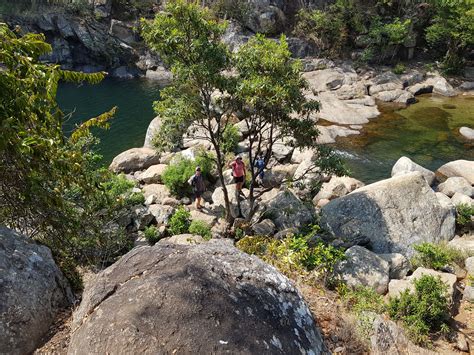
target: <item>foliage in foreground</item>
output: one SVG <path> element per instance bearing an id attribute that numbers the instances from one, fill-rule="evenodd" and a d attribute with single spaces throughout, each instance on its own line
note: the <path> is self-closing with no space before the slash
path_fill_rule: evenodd
<path id="1" fill-rule="evenodd" d="M 70 137 L 65 137 L 62 130 L 64 116 L 55 100 L 59 81 L 98 83 L 104 77 L 104 73 L 86 74 L 61 70 L 57 65 L 43 64 L 38 58 L 51 51 L 51 46 L 45 42 L 44 34 L 28 34 L 21 36 L 12 31 L 4 24 L 0 24 L 0 125 L 2 129 L 2 138 L 0 142 L 0 223 L 16 230 L 50 247 L 57 262 L 74 285 L 80 285 L 75 269 L 76 265 L 97 265 L 111 262 L 130 247 L 130 242 L 121 231 L 115 227 L 122 209 L 128 205 L 142 200 L 141 196 L 129 194 L 131 186 L 122 178 L 113 176 L 107 169 L 96 170 L 100 157 L 91 150 L 98 141 L 88 132 L 91 127 L 108 128 L 108 120 L 114 115 L 115 109 L 83 123 L 75 129 Z"/>
<path id="2" fill-rule="evenodd" d="M 190 225 L 189 228 L 189 233 L 196 235 L 200 235 L 205 240 L 210 240 L 212 236 L 211 229 L 211 228 L 206 222 L 199 220 L 193 220 Z"/>
<path id="3" fill-rule="evenodd" d="M 215 164 L 212 156 L 210 153 L 202 151 L 197 154 L 195 160 L 180 156 L 166 168 L 162 176 L 163 183 L 165 184 L 173 195 L 180 197 L 187 196 L 192 193 L 192 188 L 187 182 L 192 175 L 194 175 L 196 166 L 200 166 L 203 177 L 208 180 L 213 180 L 212 174 Z"/>
<path id="4" fill-rule="evenodd" d="M 429 340 L 429 334 L 441 331 L 445 331 L 448 327 L 447 322 L 450 317 L 449 308 L 449 304 L 447 296 L 447 287 L 439 277 L 435 277 L 431 275 L 425 275 L 414 281 L 415 290 L 413 293 L 406 289 L 399 297 L 390 299 L 388 307 L 389 313 L 394 320 L 401 320 L 410 337 L 413 341 L 419 344 L 426 344 Z"/>
<path id="5" fill-rule="evenodd" d="M 307 236 L 301 235 L 290 235 L 285 238 L 280 240 L 269 237 L 259 236 L 247 236 L 236 243 L 237 247 L 248 254 L 256 255 L 266 262 L 276 267 L 287 276 L 307 276 L 310 272 L 314 275 L 326 282 L 329 282 L 336 263 L 344 258 L 344 252 L 332 246 L 321 243 L 314 246 L 309 246 L 307 240 Z"/>
<path id="6" fill-rule="evenodd" d="M 153 245 L 163 238 L 163 236 L 160 232 L 158 228 L 156 226 L 152 225 L 145 228 L 144 232 L 144 236 L 147 241 L 150 245 Z"/>
<path id="7" fill-rule="evenodd" d="M 418 254 L 414 256 L 411 261 L 413 267 L 424 267 L 439 270 L 443 269 L 446 265 L 456 264 L 463 267 L 465 256 L 463 253 L 457 249 L 450 247 L 446 244 L 435 244 L 426 242 L 413 246 L 417 253 Z"/>

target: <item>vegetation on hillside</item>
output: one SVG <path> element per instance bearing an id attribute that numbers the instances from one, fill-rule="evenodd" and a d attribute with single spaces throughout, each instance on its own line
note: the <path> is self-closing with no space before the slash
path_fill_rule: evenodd
<path id="1" fill-rule="evenodd" d="M 430 59 L 435 58 L 442 60 L 442 68 L 448 73 L 458 73 L 466 63 L 468 53 L 474 48 L 474 0 L 461 1 L 439 0 L 420 1 L 416 0 L 410 1 L 395 0 L 391 1 L 379 0 L 364 1 L 356 0 L 338 0 L 322 9 L 302 9 L 298 15 L 294 29 L 294 33 L 313 42 L 328 55 L 338 57 L 356 49 L 361 49 L 360 60 L 369 62 L 384 63 L 406 58 L 407 54 L 404 47 L 416 48 L 418 53 L 430 52 Z"/>
<path id="2" fill-rule="evenodd" d="M 40 63 L 39 57 L 52 49 L 45 41 L 44 35 L 36 34 L 17 35 L 4 24 L 0 24 L 0 124 L 2 128 L 2 138 L 0 145 L 0 224 L 8 226 L 50 247 L 58 263 L 73 282 L 80 283 L 74 270 L 77 264 L 94 265 L 111 262 L 131 245 L 125 235 L 114 229 L 114 221 L 119 218 L 122 209 L 128 205 L 142 201 L 143 196 L 131 193 L 132 184 L 120 176 L 115 176 L 105 169 L 97 169 L 97 163 L 100 158 L 92 149 L 97 140 L 88 132 L 91 127 L 107 128 L 109 119 L 114 115 L 115 108 L 78 126 L 69 138 L 64 136 L 62 129 L 64 115 L 55 101 L 58 82 L 63 81 L 98 83 L 105 74 L 85 74 L 60 70 L 59 66 Z"/>

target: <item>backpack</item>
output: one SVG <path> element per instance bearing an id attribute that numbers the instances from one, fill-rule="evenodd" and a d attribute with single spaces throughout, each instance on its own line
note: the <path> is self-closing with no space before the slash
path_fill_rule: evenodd
<path id="1" fill-rule="evenodd" d="M 195 185 L 195 175 L 194 175 L 190 177 L 191 178 L 187 180 L 189 181 L 187 181 L 189 185 L 194 187 Z"/>

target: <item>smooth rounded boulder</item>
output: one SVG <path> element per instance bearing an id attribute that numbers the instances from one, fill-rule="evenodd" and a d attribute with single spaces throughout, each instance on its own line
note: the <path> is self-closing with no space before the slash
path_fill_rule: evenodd
<path id="1" fill-rule="evenodd" d="M 474 161 L 462 160 L 456 160 L 443 165 L 436 172 L 436 174 L 444 178 L 455 177 L 463 177 L 472 185 L 474 185 Z"/>
<path id="2" fill-rule="evenodd" d="M 115 173 L 121 173 L 119 172 L 127 173 L 134 172 L 140 170 L 146 169 L 149 167 L 160 163 L 160 158 L 159 153 L 155 150 L 151 148 L 142 147 L 144 148 L 132 148 L 121 153 L 115 157 L 109 167 L 109 169 Z"/>
<path id="3" fill-rule="evenodd" d="M 266 264 L 256 257 L 244 253 L 235 248 L 230 240 L 214 240 L 195 245 L 179 245 L 162 241 L 152 247 L 144 246 L 135 248 L 110 267 L 100 273 L 85 291 L 81 305 L 74 314 L 71 339 L 67 354 L 102 354 L 133 353 L 137 354 L 194 353 L 206 354 L 217 353 L 257 353 L 288 354 L 293 353 L 316 354 L 327 353 L 322 337 L 306 304 L 293 284 L 273 267 Z"/>
<path id="4" fill-rule="evenodd" d="M 455 210 L 453 206 L 443 206 L 439 201 L 435 193 L 426 182 L 421 173 L 413 172 L 374 183 L 358 189 L 347 195 L 331 201 L 322 208 L 322 217 L 321 222 L 333 235 L 349 240 L 363 238 L 367 238 L 370 242 L 373 251 L 377 253 L 400 253 L 406 256 L 410 257 L 414 254 L 413 245 L 425 242 L 435 243 L 452 239 L 455 231 Z"/>
<path id="5" fill-rule="evenodd" d="M 435 179 L 435 173 L 431 171 L 412 161 L 410 158 L 403 156 L 395 163 L 392 169 L 391 174 L 392 177 L 401 175 L 416 171 L 420 172 L 423 176 L 429 185 L 432 185 Z"/>
<path id="6" fill-rule="evenodd" d="M 7 228 L 0 226 L 0 354 L 29 354 L 38 347 L 42 339 L 48 332 L 50 327 L 58 313 L 64 308 L 72 304 L 73 296 L 68 284 L 52 257 L 51 251 L 47 247 L 40 245 L 25 237 Z"/>

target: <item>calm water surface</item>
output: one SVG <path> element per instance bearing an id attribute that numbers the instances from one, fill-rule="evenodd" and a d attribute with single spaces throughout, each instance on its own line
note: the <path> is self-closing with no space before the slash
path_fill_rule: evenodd
<path id="1" fill-rule="evenodd" d="M 115 156 L 125 150 L 130 148 L 143 146 L 146 130 L 150 122 L 155 116 L 152 107 L 152 103 L 159 98 L 159 87 L 155 82 L 148 80 L 128 80 L 106 79 L 98 85 L 85 85 L 79 86 L 72 84 L 62 84 L 58 90 L 57 100 L 63 111 L 72 115 L 64 125 L 66 132 L 70 132 L 75 125 L 89 118 L 94 117 L 117 106 L 118 110 L 109 130 L 97 130 L 93 132 L 101 139 L 98 149 L 103 156 L 104 164 L 109 164 Z"/>
<path id="2" fill-rule="evenodd" d="M 458 130 L 462 126 L 474 127 L 474 97 L 462 96 L 454 98 L 447 98 L 431 95 L 419 97 L 419 102 L 404 109 L 396 111 L 391 108 L 384 108 L 381 115 L 363 127 L 362 134 L 339 139 L 334 146 L 345 159 L 354 177 L 368 183 L 389 177 L 393 165 L 399 157 L 406 155 L 416 162 L 434 171 L 444 163 L 458 159 L 474 160 L 474 143 L 469 143 L 460 136 Z M 100 153 L 104 156 L 103 163 L 108 165 L 115 156 L 126 149 L 142 146 L 148 125 L 155 115 L 152 108 L 152 103 L 159 98 L 159 87 L 153 81 L 141 80 L 121 80 L 107 79 L 98 85 L 81 85 L 63 84 L 58 91 L 58 101 L 62 109 L 67 113 L 71 113 L 71 118 L 65 123 L 65 130 L 69 132 L 74 125 L 108 110 L 114 106 L 118 106 L 117 116 L 112 120 L 110 131 L 96 131 L 101 141 L 99 147 Z"/>

